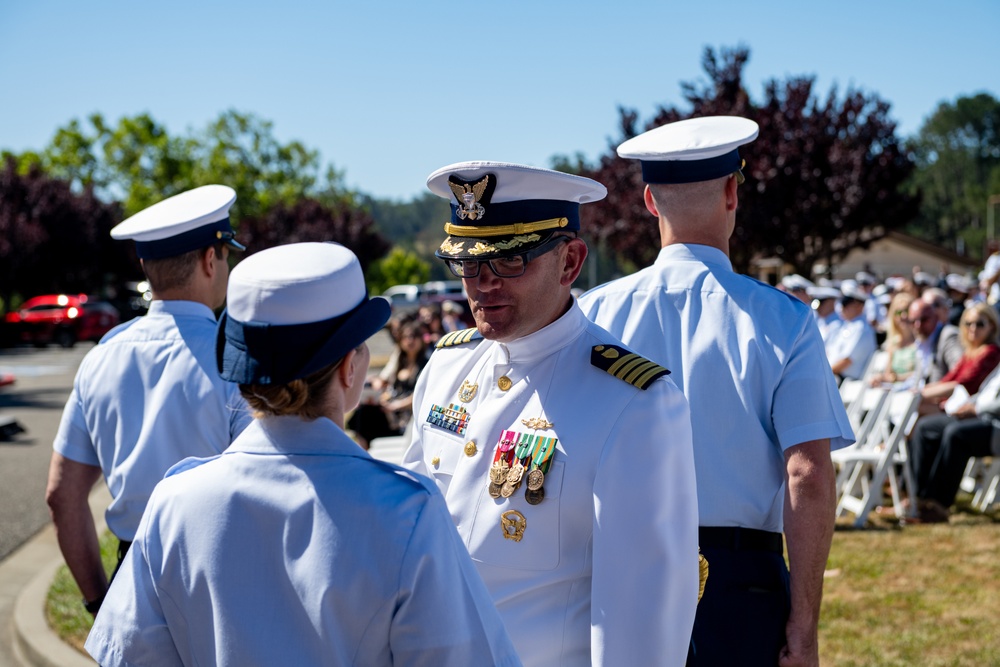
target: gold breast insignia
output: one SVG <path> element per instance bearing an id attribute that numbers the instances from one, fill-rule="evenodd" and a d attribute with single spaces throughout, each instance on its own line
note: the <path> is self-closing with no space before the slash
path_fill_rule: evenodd
<path id="1" fill-rule="evenodd" d="M 505 538 L 519 543 L 523 537 L 526 526 L 526 520 L 523 514 L 515 510 L 507 510 L 501 516 L 501 528 Z"/>
<path id="2" fill-rule="evenodd" d="M 553 423 L 549 422 L 543 418 L 538 417 L 527 419 L 522 419 L 520 422 L 529 428 L 536 430 L 544 430 L 553 428 Z"/>

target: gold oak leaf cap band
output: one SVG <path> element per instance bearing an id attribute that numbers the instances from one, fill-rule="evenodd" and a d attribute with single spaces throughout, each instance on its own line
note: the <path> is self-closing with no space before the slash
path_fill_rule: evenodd
<path id="1" fill-rule="evenodd" d="M 642 390 L 646 390 L 655 380 L 669 374 L 669 370 L 623 347 L 608 344 L 593 346 L 591 354 L 591 361 L 592 365 Z"/>
<path id="2" fill-rule="evenodd" d="M 436 252 L 436 256 L 445 260 L 485 260 L 524 253 L 546 242 L 557 231 L 577 232 L 580 228 L 579 208 L 581 204 L 602 200 L 607 194 L 606 188 L 592 179 L 551 170 L 503 162 L 476 161 L 457 163 L 441 168 L 428 177 L 427 186 L 434 194 L 449 200 L 452 216 L 444 226 L 447 237 Z"/>

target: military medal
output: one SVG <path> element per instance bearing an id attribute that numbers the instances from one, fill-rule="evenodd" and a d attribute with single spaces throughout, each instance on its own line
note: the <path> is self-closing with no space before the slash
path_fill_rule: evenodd
<path id="1" fill-rule="evenodd" d="M 464 407 L 455 404 L 451 404 L 444 406 L 433 404 L 427 417 L 426 422 L 453 432 L 459 435 L 464 435 L 467 428 L 470 416 Z"/>
<path id="2" fill-rule="evenodd" d="M 558 440 L 553 437 L 539 437 L 535 437 L 533 452 L 531 459 L 531 468 L 527 475 L 527 487 L 525 491 L 525 499 L 529 504 L 536 505 L 542 502 L 544 498 L 544 488 L 545 474 L 549 471 L 553 458 Z"/>
<path id="3" fill-rule="evenodd" d="M 491 497 L 496 498 L 500 497 L 510 469 L 509 459 L 513 451 L 515 432 L 507 430 L 501 433 L 496 449 L 493 463 L 489 471 L 489 477 L 488 492 Z M 513 493 L 514 488 L 511 491 L 506 497 Z"/>
<path id="4" fill-rule="evenodd" d="M 477 393 L 478 389 L 478 383 L 472 384 L 468 380 L 464 380 L 459 390 L 459 397 L 461 401 L 467 403 L 473 400 Z"/>
<path id="5" fill-rule="evenodd" d="M 529 504 L 536 505 L 540 504 L 544 498 L 545 493 L 544 491 L 544 487 L 540 487 L 536 490 L 526 489 L 525 494 L 525 499 Z"/>

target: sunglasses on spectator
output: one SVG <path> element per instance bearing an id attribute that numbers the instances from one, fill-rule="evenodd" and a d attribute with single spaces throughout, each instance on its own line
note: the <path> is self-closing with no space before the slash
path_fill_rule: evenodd
<path id="1" fill-rule="evenodd" d="M 988 326 L 988 322 L 984 320 L 973 320 L 971 321 L 964 321 L 963 324 L 967 327 L 971 328 L 974 327 L 981 328 L 985 328 Z"/>

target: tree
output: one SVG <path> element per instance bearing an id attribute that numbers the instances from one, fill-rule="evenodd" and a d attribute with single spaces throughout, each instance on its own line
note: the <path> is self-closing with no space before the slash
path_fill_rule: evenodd
<path id="1" fill-rule="evenodd" d="M 121 118 L 113 127 L 99 114 L 92 114 L 85 123 L 75 119 L 57 131 L 52 141 L 40 155 L 27 154 L 19 159 L 23 165 L 37 161 L 51 176 L 69 181 L 77 191 L 91 186 L 105 200 L 122 200 L 125 214 L 131 215 L 162 199 L 204 184 L 224 183 L 237 191 L 237 202 L 232 211 L 235 223 L 243 216 L 259 216 L 278 203 L 289 205 L 299 198 L 311 195 L 320 180 L 318 154 L 295 140 L 284 145 L 274 137 L 272 122 L 230 109 L 202 130 L 187 136 L 171 136 L 163 125 L 147 114 Z M 337 172 L 329 170 L 327 192 L 338 183 Z"/>
<path id="2" fill-rule="evenodd" d="M 368 273 L 368 285 L 373 294 L 381 294 L 391 286 L 403 284 L 420 284 L 428 281 L 430 276 L 430 265 L 414 253 L 396 247 L 384 258 L 374 263 Z"/>
<path id="3" fill-rule="evenodd" d="M 78 193 L 73 193 L 68 182 L 48 177 L 36 163 L 21 174 L 14 158 L 8 158 L 0 172 L 0 295 L 5 310 L 10 308 L 16 294 L 24 297 L 47 293 L 70 292 L 96 292 L 106 285 L 108 275 L 124 275 L 136 269 L 126 247 L 110 238 L 110 229 L 122 219 L 118 205 L 102 203 L 94 194 L 91 186 Z"/>
<path id="4" fill-rule="evenodd" d="M 895 123 L 888 118 L 889 105 L 877 97 L 850 88 L 841 100 L 835 88 L 821 101 L 813 93 L 813 77 L 793 77 L 782 83 L 772 79 L 765 86 L 763 103 L 755 105 L 743 85 L 742 74 L 750 52 L 742 47 L 717 53 L 708 47 L 702 61 L 708 80 L 707 84 L 684 83 L 681 89 L 692 110 L 686 114 L 673 107 L 660 107 L 645 130 L 688 117 L 711 115 L 737 115 L 755 120 L 760 126 L 759 138 L 740 152 L 746 160 L 746 183 L 739 189 L 740 207 L 729 253 L 736 271 L 747 271 L 753 258 L 776 256 L 808 275 L 819 261 L 831 264 L 854 247 L 864 247 L 915 217 L 919 198 L 901 193 L 899 188 L 914 168 L 895 135 Z M 652 261 L 660 247 L 657 227 L 643 204 L 640 163 L 619 158 L 612 148 L 589 175 L 607 186 L 610 194 L 604 201 L 584 208 L 585 226 L 626 259 L 644 266 Z M 620 108 L 619 130 L 622 141 L 638 134 L 638 113 Z"/>
<path id="5" fill-rule="evenodd" d="M 959 238 L 976 253 L 980 252 L 987 232 L 983 223 L 989 196 L 1000 193 L 1000 101 L 985 92 L 969 97 L 960 97 L 952 103 L 941 103 L 910 142 L 909 147 L 917 167 L 910 182 L 911 190 L 922 194 L 923 203 L 918 219 L 910 226 L 914 232 L 933 242 L 951 245 Z"/>
<path id="6" fill-rule="evenodd" d="M 386 254 L 391 244 L 375 230 L 373 218 L 364 210 L 342 203 L 328 205 L 311 198 L 303 198 L 290 205 L 279 203 L 273 206 L 260 216 L 243 218 L 238 238 L 247 245 L 247 255 L 269 247 L 298 242 L 320 242 L 333 241 L 343 244 L 357 255 L 362 267 L 366 271 L 373 262 Z"/>

